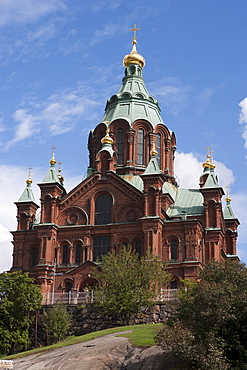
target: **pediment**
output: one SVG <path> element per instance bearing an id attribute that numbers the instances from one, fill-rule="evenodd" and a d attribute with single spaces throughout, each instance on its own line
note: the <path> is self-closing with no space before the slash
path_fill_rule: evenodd
<path id="1" fill-rule="evenodd" d="M 100 267 L 97 264 L 93 262 L 88 260 L 89 261 L 84 262 L 78 266 L 66 272 L 64 276 L 69 275 L 72 277 L 75 275 L 79 275 L 77 274 L 84 275 L 86 273 L 90 272 L 94 268 Z"/>

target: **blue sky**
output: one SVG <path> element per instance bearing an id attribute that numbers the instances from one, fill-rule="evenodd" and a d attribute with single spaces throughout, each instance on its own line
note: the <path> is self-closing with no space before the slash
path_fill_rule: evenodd
<path id="1" fill-rule="evenodd" d="M 16 230 L 16 208 L 13 202 L 17 200 L 24 189 L 29 167 L 32 167 L 33 188 L 38 203 L 39 197 L 37 183 L 41 181 L 48 170 L 52 145 L 56 146 L 55 156 L 58 161 L 62 161 L 62 172 L 65 179 L 65 187 L 69 190 L 84 177 L 88 163 L 87 140 L 89 130 L 95 127 L 103 117 L 106 100 L 119 90 L 124 72 L 121 59 L 131 50 L 132 33 L 128 30 L 136 23 L 141 29 L 138 33 L 138 51 L 147 59 L 143 73 L 149 93 L 159 100 L 163 119 L 168 128 L 175 132 L 177 140 L 176 173 L 181 187 L 197 188 L 207 145 L 212 149 L 220 184 L 225 188 L 229 185 L 231 190 L 232 206 L 235 214 L 240 220 L 238 251 L 242 261 L 247 262 L 247 222 L 246 218 L 247 190 L 246 158 L 247 154 L 247 25 L 246 21 L 247 5 L 246 0 L 155 0 L 151 1 L 96 0 L 92 2 L 77 0 L 0 0 L 0 183 L 0 271 L 10 268 L 12 247 L 8 230 Z"/>

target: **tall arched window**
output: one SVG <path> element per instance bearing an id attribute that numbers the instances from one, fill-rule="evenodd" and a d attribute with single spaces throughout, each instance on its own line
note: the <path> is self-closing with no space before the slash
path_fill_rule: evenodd
<path id="1" fill-rule="evenodd" d="M 63 248 L 62 260 L 62 264 L 68 264 L 69 254 L 69 249 L 68 245 L 64 245 Z"/>
<path id="2" fill-rule="evenodd" d="M 76 245 L 75 256 L 75 264 L 80 264 L 81 262 L 82 248 L 81 244 L 77 244 L 79 245 Z"/>
<path id="3" fill-rule="evenodd" d="M 211 227 L 215 228 L 216 226 L 216 213 L 215 204 L 214 200 L 210 200 L 208 203 L 208 211 L 209 223 L 209 227 Z"/>
<path id="4" fill-rule="evenodd" d="M 141 257 L 142 253 L 142 244 L 140 240 L 136 241 L 135 245 L 136 253 L 138 253 L 139 257 Z"/>
<path id="5" fill-rule="evenodd" d="M 159 165 L 160 166 L 161 150 L 161 135 L 158 133 L 156 137 L 156 149 L 157 153 L 156 158 Z"/>
<path id="6" fill-rule="evenodd" d="M 124 132 L 123 128 L 119 128 L 117 132 L 117 164 L 123 164 L 123 146 L 124 136 Z"/>
<path id="7" fill-rule="evenodd" d="M 33 247 L 31 251 L 31 266 L 36 266 L 38 263 L 38 247 Z"/>
<path id="8" fill-rule="evenodd" d="M 173 260 L 177 260 L 177 240 L 175 239 L 174 238 L 171 242 L 171 259 Z"/>
<path id="9" fill-rule="evenodd" d="M 137 151 L 137 164 L 141 164 L 140 165 L 144 164 L 144 130 L 142 129 L 138 129 Z"/>
<path id="10" fill-rule="evenodd" d="M 105 194 L 103 194 L 96 199 L 95 206 L 95 225 L 98 225 L 107 224 L 111 222 L 111 215 L 112 203 L 112 199 L 109 195 Z"/>

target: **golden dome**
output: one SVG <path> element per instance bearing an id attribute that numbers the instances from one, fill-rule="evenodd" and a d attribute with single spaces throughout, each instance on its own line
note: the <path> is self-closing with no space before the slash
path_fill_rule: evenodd
<path id="1" fill-rule="evenodd" d="M 53 147 L 52 150 L 52 157 L 50 161 L 51 166 L 52 165 L 55 165 L 56 163 L 56 161 L 54 151 L 55 147 Z"/>
<path id="2" fill-rule="evenodd" d="M 132 48 L 131 52 L 124 57 L 123 59 L 123 63 L 124 67 L 128 67 L 131 64 L 136 64 L 140 66 L 142 69 L 145 65 L 145 59 L 142 55 L 137 52 L 136 47 L 137 41 L 134 39 L 132 42 L 133 45 Z"/>
<path id="3" fill-rule="evenodd" d="M 30 166 L 29 171 L 28 177 L 26 181 L 26 182 L 28 185 L 32 184 L 31 173 L 31 168 Z"/>
<path id="4" fill-rule="evenodd" d="M 101 143 L 104 144 L 113 144 L 114 142 L 114 140 L 110 137 L 109 132 L 109 127 L 107 127 L 106 131 L 106 135 L 101 139 Z"/>

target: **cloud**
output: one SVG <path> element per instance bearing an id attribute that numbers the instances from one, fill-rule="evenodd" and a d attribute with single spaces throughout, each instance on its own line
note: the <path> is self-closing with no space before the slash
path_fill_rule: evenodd
<path id="1" fill-rule="evenodd" d="M 243 124 L 243 129 L 242 136 L 245 141 L 245 142 L 244 146 L 246 150 L 247 148 L 247 98 L 244 98 L 239 104 L 240 108 L 241 108 L 239 116 L 239 123 L 242 124 Z"/>
<path id="2" fill-rule="evenodd" d="M 12 256 L 13 246 L 11 242 L 13 239 L 12 234 L 8 231 L 15 231 L 17 226 L 16 217 L 17 212 L 15 202 L 17 201 L 25 188 L 26 184 L 25 181 L 27 177 L 28 173 L 27 169 L 22 168 L 15 166 L 0 165 L 1 180 L 0 185 L 0 243 L 0 272 L 10 269 L 12 264 Z M 36 183 L 41 182 L 48 168 L 39 168 L 32 171 L 32 177 L 33 181 L 32 188 L 37 203 L 38 205 L 40 196 L 39 189 Z M 68 192 L 81 181 L 81 176 L 71 176 L 67 171 L 62 171 L 65 178 L 65 186 Z"/>
<path id="3" fill-rule="evenodd" d="M 179 174 L 178 181 L 180 187 L 185 188 L 199 188 L 199 178 L 203 171 L 202 162 L 195 157 L 193 153 L 176 153 L 175 160 L 175 175 Z M 230 185 L 234 183 L 234 176 L 232 171 L 226 167 L 222 162 L 214 161 L 215 167 L 216 165 L 215 172 L 218 177 L 220 187 L 221 185 L 225 189 Z"/>
<path id="4" fill-rule="evenodd" d="M 92 40 L 91 40 L 90 44 L 93 45 L 100 42 L 105 39 L 110 39 L 114 37 L 118 29 L 119 31 L 120 25 L 118 24 L 106 24 L 101 28 L 103 29 L 96 30 Z"/>
<path id="5" fill-rule="evenodd" d="M 7 0 L 0 0 L 0 10 L 1 8 L 0 17 L 0 26 L 5 26 L 11 24 L 25 23 L 34 22 L 40 18 L 48 14 L 56 12 L 60 10 L 65 10 L 66 8 L 64 1 L 60 0 Z"/>
<path id="6" fill-rule="evenodd" d="M 179 114 L 188 104 L 188 100 L 189 94 L 191 90 L 191 86 L 187 85 L 183 85 L 180 81 L 175 78 L 170 77 L 162 80 L 163 81 L 157 81 L 147 85 L 150 87 L 150 91 L 152 91 L 152 95 L 156 97 L 163 106 L 170 110 L 173 115 Z"/>
<path id="7" fill-rule="evenodd" d="M 4 149 L 8 149 L 13 145 L 37 134 L 48 135 L 46 134 L 57 135 L 71 131 L 77 124 L 83 120 L 85 122 L 94 120 L 99 118 L 95 108 L 99 106 L 100 102 L 91 94 L 87 87 L 79 83 L 76 89 L 64 89 L 52 95 L 45 100 L 39 100 L 36 98 L 25 98 L 21 104 L 21 108 L 16 109 L 13 115 L 14 121 L 18 123 L 15 128 L 15 132 L 13 138 L 5 144 Z M 84 129 L 87 128 L 85 124 Z"/>

